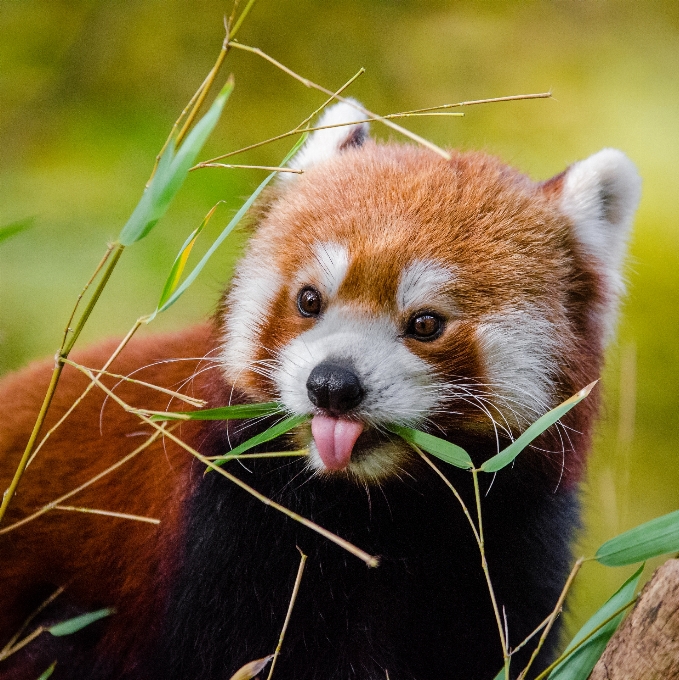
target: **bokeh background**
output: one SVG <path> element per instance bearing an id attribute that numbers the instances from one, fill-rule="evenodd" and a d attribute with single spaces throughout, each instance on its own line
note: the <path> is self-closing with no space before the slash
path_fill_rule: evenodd
<path id="1" fill-rule="evenodd" d="M 330 88 L 337 88 L 363 65 L 368 71 L 350 91 L 375 112 L 386 113 L 456 101 L 551 90 L 554 99 L 489 105 L 467 109 L 465 118 L 412 118 L 406 125 L 439 144 L 492 152 L 536 178 L 546 178 L 605 146 L 620 147 L 637 163 L 645 184 L 629 261 L 629 292 L 603 380 L 606 402 L 588 477 L 581 491 L 587 512 L 577 552 L 588 555 L 604 540 L 636 524 L 679 507 L 679 3 L 674 0 L 569 0 L 530 2 L 447 2 L 436 0 L 259 0 L 239 35 L 243 42 L 260 47 L 298 72 Z M 223 37 L 222 16 L 232 8 L 215 0 L 1 0 L 0 19 L 0 225 L 35 215 L 34 228 L 0 245 L 0 374 L 55 351 L 75 298 L 104 251 L 107 241 L 115 238 L 136 203 L 169 128 L 214 61 Z M 219 199 L 225 201 L 195 250 L 204 249 L 263 176 L 262 172 L 208 169 L 193 173 L 172 208 L 150 236 L 126 252 L 84 335 L 83 341 L 124 333 L 138 316 L 153 310 L 171 263 L 185 237 Z M 237 86 L 219 126 L 201 156 L 205 158 L 261 140 L 294 127 L 324 99 L 253 55 L 231 52 L 224 73 L 234 72 Z M 181 327 L 210 314 L 244 238 L 238 234 L 228 242 L 181 301 L 154 323 L 155 330 Z M 567 619 L 571 630 L 587 618 L 630 572 L 586 564 L 571 600 Z M 239 156 L 234 162 L 275 165 L 291 145 L 289 140 Z M 374 125 L 374 134 L 387 138 L 394 134 Z"/>

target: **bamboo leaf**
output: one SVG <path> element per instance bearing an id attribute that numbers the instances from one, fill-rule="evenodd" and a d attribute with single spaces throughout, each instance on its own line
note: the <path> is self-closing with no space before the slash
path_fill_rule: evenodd
<path id="1" fill-rule="evenodd" d="M 603 626 L 569 656 L 556 666 L 548 676 L 548 680 L 587 680 L 591 672 L 610 639 L 620 624 L 624 616 L 624 612 L 621 613 Z M 581 628 L 567 647 L 564 653 L 567 653 L 621 608 L 632 601 L 641 574 L 643 570 L 642 565 L 620 588 Z"/>
<path id="2" fill-rule="evenodd" d="M 598 550 L 595 556 L 597 561 L 607 566 L 622 566 L 637 563 L 666 553 L 679 552 L 679 509 L 631 529 L 604 543 Z"/>
<path id="3" fill-rule="evenodd" d="M 230 221 L 203 257 L 186 278 L 183 282 L 173 293 L 163 305 L 158 308 L 157 312 L 163 312 L 174 303 L 188 288 L 192 284 L 220 245 L 240 222 L 249 209 L 262 192 L 275 176 L 278 173 L 272 172 L 264 179 Z M 301 146 L 305 140 L 307 135 L 303 135 L 293 147 L 283 160 L 281 166 L 285 165 Z"/>
<path id="4" fill-rule="evenodd" d="M 425 451 L 450 464 L 463 469 L 471 469 L 473 464 L 467 452 L 462 448 L 445 440 L 427 433 L 418 430 L 397 425 L 388 425 L 387 429 L 400 437 L 410 444 L 414 444 Z"/>
<path id="5" fill-rule="evenodd" d="M 261 444 L 272 440 L 276 438 L 309 420 L 311 416 L 305 415 L 298 415 L 287 418 L 261 433 L 247 440 L 226 454 L 225 457 L 214 461 L 214 465 L 221 465 L 228 461 L 231 457 L 239 455 L 252 448 Z"/>
<path id="6" fill-rule="evenodd" d="M 506 670 L 504 665 L 503 667 L 495 677 L 493 680 L 506 680 L 507 676 Z"/>
<path id="7" fill-rule="evenodd" d="M 574 406 L 587 397 L 598 381 L 594 381 L 565 401 L 542 416 L 522 433 L 512 444 L 496 455 L 484 462 L 480 469 L 485 472 L 497 472 L 508 465 L 534 440 L 566 414 Z"/>
<path id="8" fill-rule="evenodd" d="M 256 418 L 283 412 L 283 406 L 277 402 L 268 402 L 270 403 L 250 404 L 241 404 L 230 406 L 207 409 L 182 412 L 170 412 L 163 414 L 156 413 L 151 416 L 151 420 L 156 422 L 172 420 L 230 420 Z"/>
<path id="9" fill-rule="evenodd" d="M 10 238 L 28 229 L 33 226 L 34 220 L 33 216 L 22 220 L 16 221 L 1 227 L 0 228 L 0 242 Z"/>
<path id="10" fill-rule="evenodd" d="M 205 142 L 217 123 L 234 86 L 233 79 L 230 78 L 207 112 L 198 122 L 176 152 L 173 140 L 169 143 L 159 162 L 155 175 L 120 234 L 119 241 L 122 245 L 128 246 L 146 236 L 164 214 L 184 181 L 197 156 Z"/>
<path id="11" fill-rule="evenodd" d="M 57 661 L 54 661 L 38 678 L 37 680 L 47 680 L 53 673 L 57 664 Z"/>
<path id="12" fill-rule="evenodd" d="M 54 636 L 64 636 L 72 634 L 80 630 L 98 620 L 111 615 L 116 612 L 114 608 L 105 608 L 90 613 L 84 614 L 54 625 L 46 629 Z"/>
<path id="13" fill-rule="evenodd" d="M 231 676 L 230 680 L 250 680 L 263 670 L 273 657 L 275 655 L 271 655 L 248 663 L 241 667 L 235 674 Z"/>
<path id="14" fill-rule="evenodd" d="M 182 246 L 173 264 L 170 272 L 164 286 L 154 315 L 163 307 L 177 287 L 181 278 L 184 269 L 197 238 L 200 233 L 208 223 L 219 205 L 225 201 L 219 201 L 208 213 L 198 227 L 191 233 Z"/>

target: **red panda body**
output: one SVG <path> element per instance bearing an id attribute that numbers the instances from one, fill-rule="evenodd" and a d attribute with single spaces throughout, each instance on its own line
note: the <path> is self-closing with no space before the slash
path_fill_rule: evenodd
<path id="1" fill-rule="evenodd" d="M 72 500 L 73 504 L 161 519 L 159 526 L 56 509 L 0 536 L 3 580 L 0 634 L 7 638 L 56 585 L 67 588 L 33 625 L 111 605 L 117 613 L 66 639 L 42 636 L 3 663 L 10 678 L 33 677 L 58 658 L 56 678 L 229 678 L 242 664 L 273 652 L 284 619 L 300 548 L 310 557 L 275 674 L 279 680 L 472 678 L 490 680 L 503 664 L 499 638 L 475 540 L 458 503 L 434 471 L 386 428 L 391 423 L 422 428 L 464 447 L 478 466 L 540 415 L 600 376 L 604 346 L 614 322 L 626 242 L 640 188 L 635 169 L 621 153 L 607 149 L 540 185 L 486 155 L 453 153 L 450 162 L 419 148 L 367 142 L 365 124 L 317 132 L 292 162 L 304 175 L 281 181 L 261 206 L 256 230 L 213 326 L 133 341 L 110 370 L 202 398 L 212 405 L 279 400 L 289 414 L 311 414 L 312 422 L 262 450 L 309 447 L 308 458 L 231 461 L 228 470 L 262 493 L 382 559 L 374 569 L 215 474 L 203 476 L 203 466 L 170 441 L 159 441 Z M 569 543 L 578 520 L 576 495 L 597 407 L 593 394 L 519 456 L 512 467 L 482 479 L 484 523 L 491 578 L 514 647 L 552 610 L 570 564 Z M 49 440 L 23 478 L 5 526 L 24 517 L 124 457 L 152 433 L 138 419 L 92 393 Z M 0 388 L 0 476 L 7 485 L 29 433 L 51 370 L 47 363 L 7 378 Z M 205 456 L 221 455 L 265 426 L 263 422 L 183 424 L 181 437 Z M 131 405 L 157 410 L 180 408 L 169 396 L 127 383 L 115 389 Z M 66 367 L 47 426 L 56 421 L 88 383 L 73 368 Z M 470 507 L 474 507 L 470 473 L 436 462 Z M 111 342 L 82 353 L 76 360 L 98 369 L 116 346 Z M 345 103 L 328 111 L 324 123 L 356 121 L 357 111 Z M 517 672 L 530 644 L 514 658 Z"/>

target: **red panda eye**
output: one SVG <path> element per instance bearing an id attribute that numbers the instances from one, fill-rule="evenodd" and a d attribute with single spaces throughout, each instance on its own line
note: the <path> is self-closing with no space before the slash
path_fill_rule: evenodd
<path id="1" fill-rule="evenodd" d="M 444 322 L 442 318 L 432 313 L 416 313 L 410 320 L 406 332 L 407 336 L 423 341 L 429 341 L 438 338 L 442 332 L 444 327 Z"/>
<path id="2" fill-rule="evenodd" d="M 320 293 L 314 288 L 310 286 L 305 286 L 299 293 L 297 299 L 297 304 L 299 312 L 306 317 L 315 317 L 320 314 L 322 306 L 322 298 Z"/>

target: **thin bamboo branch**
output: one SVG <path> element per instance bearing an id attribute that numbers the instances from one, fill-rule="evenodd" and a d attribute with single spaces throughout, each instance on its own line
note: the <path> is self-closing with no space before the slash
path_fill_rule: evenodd
<path id="1" fill-rule="evenodd" d="M 192 108 L 176 138 L 175 142 L 177 146 L 181 143 L 195 119 L 205 99 L 215 80 L 228 53 L 232 39 L 236 36 L 242 24 L 256 1 L 257 0 L 249 0 L 232 29 L 227 31 L 222 47 L 215 63 L 198 90 L 192 99 Z M 166 143 L 165 147 L 171 138 L 171 136 Z"/>
<path id="2" fill-rule="evenodd" d="M 372 120 L 381 122 L 385 125 L 435 152 L 446 160 L 450 160 L 450 154 L 428 140 L 398 125 L 383 117 L 373 113 L 351 101 L 351 105 L 357 108 Z M 315 89 L 329 95 L 333 95 L 332 91 L 296 73 L 258 48 L 251 47 L 235 41 L 229 43 L 235 48 L 250 52 L 266 60 L 303 84 L 307 87 Z M 346 98 L 339 95 L 335 96 L 338 101 L 347 102 Z"/>
<path id="3" fill-rule="evenodd" d="M 90 382 L 78 398 L 74 401 L 66 412 L 62 416 L 46 433 L 33 452 L 27 463 L 26 468 L 30 465 L 49 438 L 63 423 L 77 407 L 92 389 L 94 385 Z M 113 362 L 128 343 L 136 332 L 146 321 L 147 317 L 140 317 L 134 325 L 119 344 L 102 368 L 97 370 L 97 375 L 101 375 Z M 60 361 L 63 365 L 64 360 Z"/>
<path id="4" fill-rule="evenodd" d="M 545 92 L 543 93 L 537 93 L 525 94 L 466 101 L 450 104 L 440 105 L 412 110 L 403 113 L 405 114 L 418 114 L 454 108 L 493 103 L 539 99 L 552 98 L 552 92 Z"/>
<path id="5" fill-rule="evenodd" d="M 218 460 L 226 462 L 237 459 L 277 458 L 280 457 L 305 457 L 309 455 L 309 449 L 301 449 L 296 451 L 287 451 L 271 452 L 248 454 L 241 454 L 232 456 L 226 455 L 206 457 L 209 460 Z"/>
<path id="6" fill-rule="evenodd" d="M 528 635 L 524 639 L 524 640 L 515 647 L 510 650 L 510 656 L 515 654 L 521 649 L 536 635 L 546 626 L 552 617 L 551 611 L 550 614 Z"/>
<path id="7" fill-rule="evenodd" d="M 209 91 L 227 55 L 229 48 L 229 41 L 234 38 L 243 22 L 256 0 L 250 0 L 232 29 L 228 29 L 228 21 L 226 27 L 226 35 L 216 61 L 201 84 L 182 111 L 172 127 L 168 136 L 156 157 L 151 174 L 146 184 L 147 189 L 154 176 L 161 158 L 171 140 L 176 136 L 176 146 L 182 141 Z M 182 127 L 180 132 L 176 134 L 181 123 Z"/>
<path id="8" fill-rule="evenodd" d="M 300 562 L 291 597 L 286 615 L 275 651 L 273 655 L 269 672 L 266 680 L 271 680 L 277 659 L 279 655 L 286 632 L 288 627 L 292 612 L 297 596 L 301 582 L 307 557 L 298 547 L 301 557 Z"/>
<path id="9" fill-rule="evenodd" d="M 210 167 L 214 168 L 235 169 L 257 169 L 272 172 L 292 173 L 297 174 L 303 174 L 304 170 L 290 168 L 269 166 L 253 165 L 230 164 L 214 163 L 201 163 L 200 168 L 206 168 Z"/>
<path id="10" fill-rule="evenodd" d="M 509 668 L 506 662 L 509 657 L 508 645 L 500 613 L 491 579 L 485 552 L 485 542 L 484 538 L 480 494 L 478 480 L 478 471 L 475 467 L 471 469 L 474 485 L 474 491 L 476 503 L 479 540 L 479 546 L 481 557 L 482 568 L 485 576 L 500 637 L 505 665 L 506 680 L 509 680 Z"/>
<path id="11" fill-rule="evenodd" d="M 0 661 L 4 660 L 18 651 L 29 643 L 36 638 L 46 630 L 44 627 L 40 626 L 27 636 L 17 643 L 10 649 L 6 652 L 0 653 Z"/>
<path id="12" fill-rule="evenodd" d="M 175 398 L 197 408 L 202 408 L 208 403 L 204 400 L 189 396 L 160 386 L 123 375 L 110 372 L 103 369 L 97 369 L 85 366 L 66 358 L 63 362 L 77 368 L 81 367 L 86 368 L 99 376 L 104 375 L 115 378 L 119 380 L 142 386 Z"/>
<path id="13" fill-rule="evenodd" d="M 490 103 L 536 99 L 551 98 L 551 92 L 542 93 L 528 94 L 468 101 L 451 104 L 447 104 L 384 115 L 381 119 L 391 119 L 415 116 L 438 115 L 446 115 L 457 116 L 465 114 L 439 112 L 437 111 L 453 108 Z M 194 170 L 207 164 L 222 160 L 288 137 L 299 133 L 304 122 L 294 129 L 263 141 L 223 154 L 198 164 L 191 169 Z M 303 130 L 309 132 L 370 122 L 374 121 L 373 117 L 346 123 L 339 123 L 334 125 L 310 127 Z M 333 101 L 346 85 L 332 96 L 329 101 Z M 314 112 L 305 122 L 311 119 L 315 114 Z M 352 80 L 362 73 L 362 69 Z"/>
<path id="14" fill-rule="evenodd" d="M 369 567 L 375 567 L 379 565 L 379 558 L 371 555 L 319 525 L 270 499 L 254 489 L 240 479 L 215 464 L 192 447 L 166 429 L 162 432 L 169 439 L 191 454 L 206 465 L 250 494 L 266 505 L 279 511 L 294 520 L 311 529 L 338 545 L 365 562 Z M 161 429 L 158 424 L 134 409 L 127 404 L 98 380 L 92 373 L 81 368 L 80 370 L 88 374 L 91 380 L 125 410 L 133 413 L 148 425 L 156 429 Z"/>
<path id="15" fill-rule="evenodd" d="M 79 294 L 68 321 L 64 330 L 64 335 L 60 346 L 60 350 L 64 348 L 69 334 L 72 330 L 71 326 L 77 310 L 82 299 L 89 288 L 109 258 L 115 247 L 115 243 L 109 243 L 106 251 L 104 255 L 91 276 Z"/>
<path id="16" fill-rule="evenodd" d="M 14 635 L 0 651 L 0 658 L 7 658 L 4 656 L 11 649 L 24 631 L 39 613 L 41 612 L 59 596 L 66 588 L 62 586 L 58 588 L 31 613 Z"/>
<path id="17" fill-rule="evenodd" d="M 91 485 L 95 483 L 120 467 L 132 459 L 152 444 L 164 434 L 167 434 L 180 424 L 176 423 L 170 428 L 156 427 L 156 431 L 140 446 L 135 449 L 117 462 L 91 478 L 86 482 L 81 485 L 44 506 L 30 515 L 12 524 L 0 529 L 0 535 L 7 533 L 34 520 L 52 510 L 57 506 Z"/>
<path id="18" fill-rule="evenodd" d="M 11 482 L 9 488 L 5 491 L 0 508 L 0 524 L 14 495 L 28 463 L 36 440 L 45 418 L 53 397 L 64 365 L 58 362 L 53 371 L 48 388 L 39 413 L 27 444 Z"/>
<path id="19" fill-rule="evenodd" d="M 551 672 L 557 666 L 579 649 L 583 645 L 587 642 L 597 633 L 609 623 L 635 603 L 639 596 L 635 596 L 632 600 L 618 609 L 597 626 L 585 636 L 575 645 L 570 649 L 559 657 L 535 678 L 535 680 L 544 680 Z"/>
<path id="20" fill-rule="evenodd" d="M 236 35 L 242 24 L 244 20 L 247 16 L 253 5 L 255 4 L 256 0 L 250 0 L 246 6 L 239 17 L 232 29 L 228 33 L 228 38 L 229 40 L 233 39 Z"/>
<path id="21" fill-rule="evenodd" d="M 476 527 L 466 505 L 456 489 L 452 484 L 438 468 L 415 443 L 409 442 L 409 444 L 437 474 L 453 493 L 460 504 L 473 532 L 477 544 L 480 548 L 480 537 Z"/>
<path id="22" fill-rule="evenodd" d="M 0 507 L 0 523 L 1 523 L 31 457 L 34 447 L 50 406 L 63 369 L 62 359 L 67 357 L 82 330 L 108 281 L 124 249 L 121 244 L 116 244 L 109 256 L 105 257 L 97 267 L 97 272 L 104 266 L 103 262 L 107 262 L 101 278 L 94 292 L 74 329 L 70 338 L 64 337 L 64 341 L 59 351 L 48 389 L 44 398 L 42 405 L 30 436 L 9 487 L 5 492 Z"/>
<path id="23" fill-rule="evenodd" d="M 131 514 L 105 510 L 61 505 L 55 505 L 53 509 L 57 510 L 70 511 L 107 516 L 143 522 L 156 525 L 160 524 L 160 520 L 158 519 L 135 515 Z"/>
<path id="24" fill-rule="evenodd" d="M 58 355 L 63 358 L 67 357 L 78 338 L 109 280 L 125 248 L 123 244 L 117 243 L 114 246 L 106 267 L 103 272 L 102 276 L 86 307 L 72 332 L 71 337 L 66 340 Z"/>
<path id="25" fill-rule="evenodd" d="M 227 153 L 197 164 L 190 170 L 195 170 L 207 164 L 215 162 L 231 156 L 239 154 L 252 149 L 260 147 L 275 141 L 306 132 L 313 131 L 317 129 L 326 129 L 333 126 L 326 126 L 319 128 L 315 128 L 305 127 L 317 114 L 335 100 L 336 96 L 345 90 L 359 77 L 365 73 L 365 69 L 361 68 L 356 74 L 345 83 L 335 92 L 319 107 L 293 129 L 287 132 L 264 141 L 253 144 L 235 151 Z"/>
<path id="26" fill-rule="evenodd" d="M 561 610 L 567 594 L 584 561 L 584 558 L 579 558 L 575 563 L 571 571 L 554 608 L 547 624 L 542 633 L 539 641 L 526 666 L 519 675 L 517 680 L 523 680 L 527 675 L 535 659 L 539 653 Z"/>
<path id="27" fill-rule="evenodd" d="M 350 126 L 365 123 L 375 122 L 371 117 L 366 119 L 321 126 L 317 126 L 300 129 L 299 127 L 277 136 L 268 139 L 213 158 L 199 163 L 192 167 L 191 171 L 205 167 L 213 167 L 215 162 L 265 145 L 297 134 Z M 406 117 L 416 117 L 433 115 L 450 116 L 460 116 L 465 114 L 441 112 L 443 113 L 427 113 L 406 112 L 400 113 L 387 114 L 381 118 L 390 119 Z M 254 167 L 252 166 L 232 166 L 235 167 Z"/>

